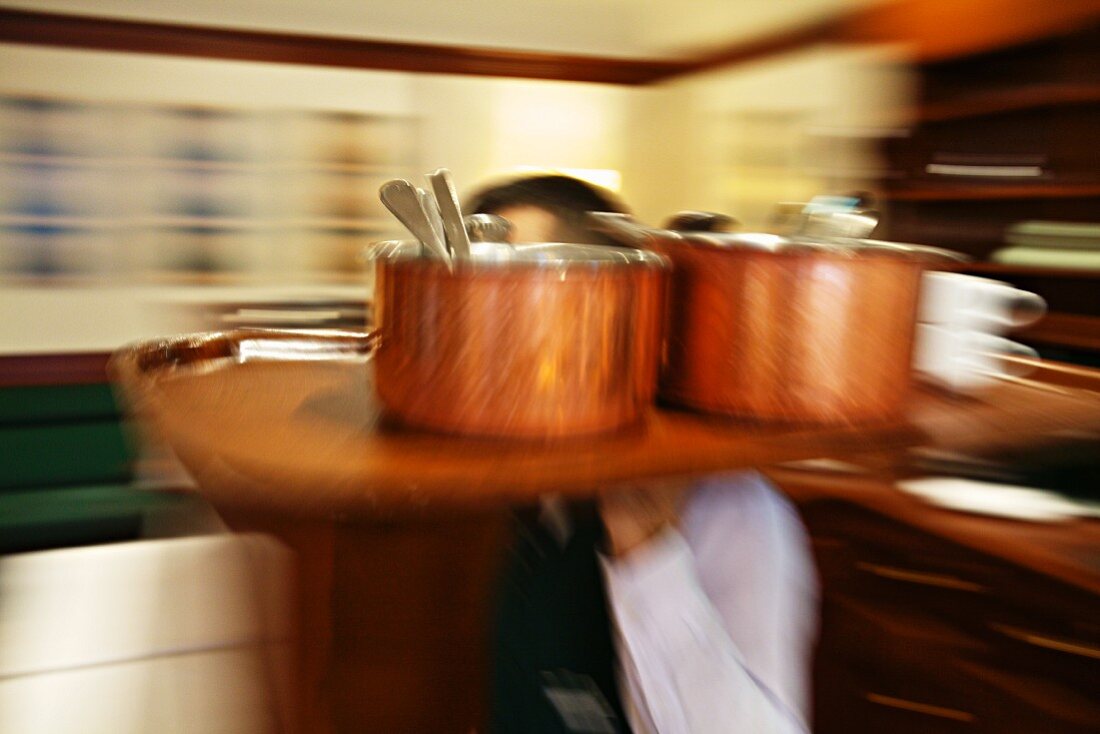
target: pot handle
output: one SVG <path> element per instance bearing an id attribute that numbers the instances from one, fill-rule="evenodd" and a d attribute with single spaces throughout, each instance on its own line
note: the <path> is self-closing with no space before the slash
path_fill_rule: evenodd
<path id="1" fill-rule="evenodd" d="M 605 212 L 589 211 L 587 216 L 594 229 L 610 236 L 631 247 L 643 247 L 654 235 L 659 234 L 659 230 L 654 230 L 638 223 L 629 215 L 617 212 Z"/>
<path id="2" fill-rule="evenodd" d="M 726 214 L 702 211 L 681 211 L 672 216 L 665 224 L 665 229 L 683 232 L 698 232 L 721 233 L 731 232 L 740 222 L 736 219 Z"/>

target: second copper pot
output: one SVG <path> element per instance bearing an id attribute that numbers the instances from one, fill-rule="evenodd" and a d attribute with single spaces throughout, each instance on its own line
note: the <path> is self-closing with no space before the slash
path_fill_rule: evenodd
<path id="1" fill-rule="evenodd" d="M 949 256 L 941 250 L 862 241 L 848 244 L 795 243 L 767 235 L 657 236 L 658 249 L 673 261 L 670 328 L 659 393 L 666 401 L 705 411 L 771 421 L 822 424 L 874 423 L 898 418 L 910 388 L 912 342 L 921 275 L 931 261 Z"/>

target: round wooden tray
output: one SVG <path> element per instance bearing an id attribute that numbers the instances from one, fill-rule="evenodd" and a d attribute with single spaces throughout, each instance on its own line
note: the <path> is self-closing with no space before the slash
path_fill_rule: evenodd
<path id="1" fill-rule="evenodd" d="M 339 332 L 244 330 L 177 337 L 134 345 L 115 354 L 110 367 L 133 407 L 167 442 L 215 503 L 299 513 L 345 513 L 394 506 L 528 500 L 544 492 L 586 496 L 603 487 L 654 477 L 701 474 L 817 457 L 835 457 L 925 443 L 970 450 L 991 446 L 1001 448 L 1064 432 L 1100 429 L 1100 396 L 1081 387 L 1056 387 L 1026 380 L 1007 382 L 980 400 L 924 391 L 916 393 L 907 419 L 894 425 L 854 428 L 815 428 L 762 425 L 654 407 L 635 427 L 610 435 L 549 443 L 466 438 L 409 431 L 389 423 L 375 398 L 370 376 L 374 336 Z"/>

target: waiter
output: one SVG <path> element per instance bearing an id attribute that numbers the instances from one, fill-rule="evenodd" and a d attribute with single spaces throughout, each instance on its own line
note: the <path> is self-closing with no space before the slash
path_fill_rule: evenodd
<path id="1" fill-rule="evenodd" d="M 745 472 L 697 480 L 669 481 L 606 491 L 596 503 L 567 504 L 552 497 L 516 515 L 512 549 L 502 584 L 494 633 L 491 731 L 499 732 L 714 734 L 809 731 L 810 658 L 818 620 L 817 583 L 806 535 L 794 509 L 760 474 Z M 608 243 L 586 226 L 587 211 L 625 211 L 625 207 L 609 192 L 565 176 L 539 174 L 482 190 L 468 205 L 467 211 L 499 214 L 514 223 L 516 241 Z"/>

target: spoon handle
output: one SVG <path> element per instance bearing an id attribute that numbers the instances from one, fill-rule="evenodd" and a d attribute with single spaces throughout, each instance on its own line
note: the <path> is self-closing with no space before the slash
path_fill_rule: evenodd
<path id="1" fill-rule="evenodd" d="M 439 169 L 433 173 L 427 176 L 438 204 L 443 221 L 443 225 L 447 243 L 456 260 L 470 259 L 470 242 L 466 232 L 456 190 L 449 169 Z"/>
<path id="2" fill-rule="evenodd" d="M 426 214 L 436 238 L 440 242 L 442 242 L 453 260 L 453 253 L 448 245 L 441 215 L 434 196 L 430 193 L 418 187 L 417 191 L 422 207 Z"/>

